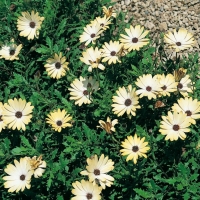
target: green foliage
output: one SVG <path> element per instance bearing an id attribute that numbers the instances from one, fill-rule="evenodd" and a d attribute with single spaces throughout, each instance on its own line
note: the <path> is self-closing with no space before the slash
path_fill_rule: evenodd
<path id="1" fill-rule="evenodd" d="M 163 136 L 158 132 L 162 115 L 166 115 L 180 95 L 173 94 L 169 97 L 160 97 L 156 100 L 140 99 L 141 109 L 136 110 L 136 116 L 129 118 L 126 114 L 119 118 L 112 113 L 112 99 L 119 87 L 131 85 L 136 88 L 135 82 L 138 77 L 144 74 L 161 74 L 173 73 L 174 69 L 184 67 L 194 83 L 195 89 L 191 96 L 200 100 L 199 59 L 199 54 L 192 54 L 185 58 L 173 60 L 163 52 L 159 53 L 156 47 L 152 47 L 150 43 L 139 51 L 133 51 L 121 58 L 122 63 L 107 65 L 104 71 L 94 71 L 89 73 L 86 66 L 79 60 L 85 47 L 79 42 L 79 38 L 83 31 L 83 27 L 98 16 L 102 16 L 102 6 L 112 5 L 109 0 L 58 0 L 55 4 L 55 0 L 19 0 L 15 1 L 5 0 L 0 2 L 0 45 L 10 42 L 11 38 L 23 46 L 19 56 L 19 60 L 11 61 L 0 59 L 0 101 L 6 103 L 8 99 L 19 98 L 25 99 L 34 106 L 31 122 L 26 127 L 26 131 L 6 129 L 1 131 L 0 138 L 0 177 L 6 176 L 4 170 L 7 164 L 26 156 L 36 156 L 43 155 L 43 159 L 47 162 L 47 169 L 41 178 L 35 179 L 31 182 L 31 189 L 16 193 L 8 193 L 3 185 L 4 181 L 0 178 L 0 199 L 27 199 L 40 200 L 53 199 L 62 200 L 71 198 L 72 183 L 86 178 L 79 173 L 87 166 L 86 159 L 96 154 L 99 156 L 103 153 L 115 162 L 115 169 L 109 173 L 115 180 L 113 185 L 102 191 L 102 199 L 107 200 L 123 199 L 127 200 L 142 199 L 182 199 L 186 200 L 191 199 L 195 200 L 199 199 L 200 192 L 199 171 L 200 154 L 199 143 L 199 124 L 191 125 L 191 130 L 184 141 L 180 140 L 172 142 L 165 141 Z M 69 99 L 69 87 L 73 80 L 80 77 L 92 76 L 99 81 L 100 89 L 93 94 L 93 104 L 79 106 Z M 126 137 L 136 133 L 141 137 L 145 137 L 149 144 L 150 148 L 146 158 L 139 159 L 136 165 L 131 161 L 127 162 L 125 158 L 120 155 L 121 143 Z M 17 19 L 23 11 L 38 11 L 45 19 L 42 25 L 38 39 L 30 40 L 20 36 L 16 24 Z M 44 66 L 47 59 L 61 52 L 66 56 L 70 69 L 65 76 L 58 80 L 52 79 L 47 75 Z M 73 119 L 72 127 L 63 129 L 60 133 L 53 130 L 46 122 L 47 115 L 52 111 L 59 108 L 66 109 Z M 126 28 L 130 28 L 130 23 L 124 24 L 125 14 L 121 12 L 103 36 L 99 38 L 97 45 L 100 49 L 105 42 L 117 41 Z M 105 121 L 107 117 L 119 120 L 115 133 L 109 134 L 104 130 L 97 128 L 99 119 Z M 163 101 L 167 106 L 156 109 L 154 106 L 157 100 Z"/>

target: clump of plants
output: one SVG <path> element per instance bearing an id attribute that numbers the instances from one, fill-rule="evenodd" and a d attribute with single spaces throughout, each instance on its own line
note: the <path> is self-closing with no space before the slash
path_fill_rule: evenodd
<path id="1" fill-rule="evenodd" d="M 117 13 L 108 0 L 100 1 L 89 0 L 85 1 L 59 1 L 55 4 L 53 0 L 43 1 L 39 0 L 31 1 L 20 0 L 16 2 L 7 1 L 0 3 L 2 22 L 0 32 L 2 36 L 0 40 L 0 74 L 1 80 L 0 101 L 0 135 L 1 199 L 56 199 L 60 200 L 69 199 L 79 200 L 86 199 L 128 199 L 198 199 L 200 190 L 199 177 L 199 149 L 200 145 L 198 121 L 200 117 L 200 105 L 199 94 L 200 82 L 198 78 L 199 64 L 199 54 L 193 54 L 183 57 L 180 53 L 187 50 L 195 44 L 196 40 L 188 30 L 183 28 L 160 34 L 161 43 L 154 47 L 154 42 L 149 36 L 149 31 L 139 24 L 134 27 L 129 23 L 124 24 L 124 13 Z M 169 48 L 176 52 L 175 60 L 167 53 Z"/>

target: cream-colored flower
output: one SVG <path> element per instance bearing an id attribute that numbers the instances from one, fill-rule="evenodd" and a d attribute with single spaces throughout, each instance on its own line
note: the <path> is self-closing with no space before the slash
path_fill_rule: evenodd
<path id="1" fill-rule="evenodd" d="M 157 94 L 160 96 L 170 96 L 170 93 L 173 92 L 177 91 L 177 88 L 178 82 L 175 82 L 175 78 L 172 74 L 168 74 L 165 76 L 164 74 L 160 75 L 161 74 L 155 76 L 158 80 L 158 81 L 162 87 L 161 88 L 162 90 Z"/>
<path id="2" fill-rule="evenodd" d="M 106 41 L 102 47 L 101 52 L 102 50 L 102 58 L 103 56 L 102 62 L 106 62 L 108 61 L 109 66 L 112 63 L 116 64 L 117 62 L 121 63 L 120 59 L 119 61 L 120 56 L 119 54 L 121 50 L 123 47 L 123 45 L 118 42 L 120 41 L 110 41 L 108 44 Z"/>
<path id="3" fill-rule="evenodd" d="M 68 65 L 70 63 L 66 62 L 66 57 L 61 55 L 63 54 L 61 52 L 59 55 L 55 53 L 53 58 L 49 58 L 46 62 L 48 63 L 43 67 L 45 67 L 47 72 L 50 77 L 54 78 L 59 79 L 63 76 L 65 76 L 66 72 L 66 70 L 69 70 Z"/>
<path id="4" fill-rule="evenodd" d="M 102 190 L 102 188 L 96 185 L 94 185 L 90 182 L 89 181 L 81 180 L 81 182 L 75 181 L 77 182 L 72 183 L 72 185 L 74 189 L 72 190 L 72 194 L 76 195 L 76 196 L 71 198 L 71 200 L 101 200 L 101 196 L 100 194 Z"/>
<path id="5" fill-rule="evenodd" d="M 168 116 L 162 116 L 163 121 L 161 121 L 161 123 L 159 131 L 162 135 L 166 135 L 165 140 L 169 140 L 171 141 L 178 140 L 178 138 L 181 138 L 183 141 L 186 137 L 185 131 L 186 132 L 190 132 L 190 129 L 188 128 L 191 124 L 191 119 L 187 117 L 187 114 L 181 111 L 181 112 L 174 111 L 173 113 L 169 111 L 168 114 Z"/>
<path id="6" fill-rule="evenodd" d="M 82 44 L 82 42 L 86 42 L 85 45 L 86 47 L 89 43 L 93 42 L 91 43 L 95 44 L 95 42 L 100 36 L 100 35 L 103 31 L 103 30 L 100 24 L 95 20 L 92 24 L 90 24 L 85 27 L 84 26 L 84 31 L 82 35 L 80 36 L 79 40 Z"/>
<path id="7" fill-rule="evenodd" d="M 135 88 L 131 88 L 133 87 L 130 85 L 129 85 L 126 91 L 125 87 L 119 88 L 116 92 L 118 96 L 113 96 L 113 100 L 114 104 L 110 105 L 113 107 L 114 114 L 118 114 L 116 115 L 121 116 L 126 112 L 129 116 L 130 114 L 134 116 L 136 115 L 136 109 L 137 109 L 141 108 L 138 101 L 139 97 L 136 95 Z"/>
<path id="8" fill-rule="evenodd" d="M 13 39 L 12 39 L 10 44 L 9 44 L 2 46 L 1 50 L 0 51 L 0 58 L 4 58 L 6 60 L 19 60 L 18 53 L 19 55 L 21 48 L 22 50 L 22 44 L 18 45 L 18 46 L 15 44 Z"/>
<path id="9" fill-rule="evenodd" d="M 142 98 L 143 96 L 147 96 L 149 100 L 153 98 L 154 99 L 156 99 L 156 95 L 159 94 L 157 93 L 162 91 L 161 87 L 164 86 L 160 84 L 156 76 L 152 77 L 151 73 L 146 75 L 140 76 L 139 77 L 135 83 L 137 86 L 141 88 L 142 89 L 137 90 L 136 93 L 138 96 L 140 93 L 140 96 L 138 97 Z"/>
<path id="10" fill-rule="evenodd" d="M 43 159 L 42 161 L 42 157 L 41 154 L 38 158 L 35 156 L 31 158 L 29 157 L 27 157 L 28 161 L 30 162 L 31 168 L 34 172 L 34 177 L 37 178 L 41 177 L 44 172 L 45 172 L 46 167 L 46 163 Z"/>
<path id="11" fill-rule="evenodd" d="M 99 120 L 99 124 L 101 125 L 96 127 L 104 129 L 107 133 L 112 134 L 110 133 L 115 132 L 115 128 L 114 127 L 117 123 L 118 125 L 118 119 L 114 119 L 112 122 L 111 120 L 108 116 L 107 119 L 107 121 L 105 122 L 101 120 Z"/>
<path id="12" fill-rule="evenodd" d="M 142 27 L 139 25 L 138 25 L 134 27 L 132 26 L 130 26 L 130 29 L 127 29 L 126 27 L 125 31 L 127 34 L 128 35 L 120 34 L 121 38 L 119 39 L 122 44 L 123 44 L 125 49 L 126 49 L 130 52 L 132 50 L 138 50 L 149 43 L 149 39 L 145 38 L 145 36 L 150 32 L 148 31 L 143 31 L 144 29 L 144 27 Z"/>
<path id="13" fill-rule="evenodd" d="M 105 17 L 100 18 L 102 17 L 96 17 L 95 20 L 91 21 L 91 25 L 96 22 L 95 21 L 96 19 L 97 23 L 99 23 L 103 30 L 105 30 L 109 28 L 109 26 L 111 23 L 110 17 L 106 17 L 106 15 L 103 16 Z"/>
<path id="14" fill-rule="evenodd" d="M 89 177 L 89 181 L 92 182 L 93 182 L 94 185 L 98 183 L 100 184 L 103 189 L 105 189 L 106 186 L 110 187 L 113 184 L 114 178 L 106 173 L 111 172 L 114 168 L 114 162 L 110 159 L 108 157 L 104 157 L 104 154 L 102 154 L 99 159 L 99 161 L 97 155 L 96 155 L 92 158 L 87 158 L 87 162 L 88 166 L 86 166 L 86 170 L 79 172 L 83 175 L 87 175 Z"/>
<path id="15" fill-rule="evenodd" d="M 185 28 L 180 28 L 178 32 L 177 32 L 175 28 L 173 32 L 168 32 L 168 33 L 164 35 L 164 39 L 166 43 L 167 43 L 170 48 L 174 48 L 176 52 L 187 49 L 191 47 L 195 44 L 195 40 L 194 39 L 193 34 L 189 33 Z"/>
<path id="16" fill-rule="evenodd" d="M 20 162 L 19 162 L 16 160 L 14 160 L 15 165 L 9 164 L 6 167 L 4 171 L 10 176 L 4 176 L 2 179 L 6 181 L 4 184 L 5 189 L 6 188 L 9 188 L 8 192 L 12 192 L 11 193 L 15 191 L 17 192 L 21 190 L 22 191 L 24 191 L 25 188 L 30 189 L 31 186 L 30 181 L 31 183 L 31 178 L 33 174 L 33 170 L 32 170 L 31 166 L 26 157 L 24 158 L 20 158 Z"/>
<path id="17" fill-rule="evenodd" d="M 3 131 L 1 130 L 6 128 L 6 124 L 2 118 L 3 117 L 3 113 L 2 115 L 4 108 L 4 104 L 3 106 L 2 102 L 0 102 L 0 132 Z"/>
<path id="18" fill-rule="evenodd" d="M 80 75 L 80 79 L 76 79 L 70 84 L 72 88 L 69 88 L 70 94 L 70 100 L 75 100 L 75 106 L 77 103 L 80 107 L 83 103 L 86 104 L 90 104 L 92 101 L 91 94 L 99 89 L 99 84 L 96 80 L 91 77 L 87 78 L 88 77 L 84 78 L 81 76 Z"/>
<path id="19" fill-rule="evenodd" d="M 71 127 L 72 125 L 73 124 L 69 123 L 71 121 L 72 117 L 68 114 L 67 115 L 67 111 L 58 109 L 58 110 L 51 112 L 48 116 L 47 114 L 48 118 L 46 118 L 48 124 L 50 124 L 55 131 L 61 132 L 62 128 Z"/>
<path id="20" fill-rule="evenodd" d="M 187 75 L 183 77 L 180 81 L 181 82 L 178 82 L 177 88 L 180 93 L 185 97 L 188 96 L 188 93 L 192 93 L 195 88 L 192 84 L 192 82 L 189 76 L 190 75 Z"/>
<path id="21" fill-rule="evenodd" d="M 182 98 L 178 100 L 178 104 L 176 103 L 173 105 L 172 110 L 175 111 L 179 112 L 181 111 L 187 114 L 187 117 L 191 119 L 191 123 L 194 124 L 196 124 L 196 121 L 195 120 L 200 118 L 200 102 L 196 99 L 193 100 L 192 97 L 185 97 L 184 99 Z"/>
<path id="22" fill-rule="evenodd" d="M 95 49 L 92 47 L 91 47 L 89 48 L 84 52 L 82 54 L 83 57 L 79 57 L 81 58 L 79 59 L 87 65 L 89 65 L 88 71 L 91 72 L 92 72 L 92 69 L 97 68 L 102 69 L 100 70 L 104 70 L 105 69 L 104 65 L 103 65 L 100 63 L 101 59 L 101 52 L 98 48 L 97 46 Z"/>
<path id="23" fill-rule="evenodd" d="M 31 114 L 34 107 L 35 106 L 31 106 L 31 102 L 28 102 L 27 104 L 26 100 L 18 99 L 14 98 L 14 100 L 10 99 L 7 101 L 9 102 L 4 104 L 4 109 L 2 115 L 3 115 L 2 117 L 3 121 L 7 124 L 8 128 L 12 128 L 13 130 L 17 128 L 19 130 L 21 129 L 25 131 L 26 129 L 25 125 L 27 125 L 32 117 L 32 115 Z"/>
<path id="24" fill-rule="evenodd" d="M 30 40 L 34 39 L 34 37 L 38 38 L 39 36 L 39 31 L 41 27 L 41 25 L 44 19 L 44 17 L 40 17 L 38 12 L 34 13 L 36 12 L 32 11 L 31 14 L 28 12 L 22 12 L 22 16 L 19 17 L 17 21 L 17 27 L 20 32 L 20 36 L 28 37 L 28 40 Z"/>
<path id="25" fill-rule="evenodd" d="M 121 149 L 120 151 L 124 157 L 125 156 L 128 155 L 126 159 L 126 161 L 133 160 L 134 164 L 136 164 L 138 159 L 138 157 L 143 157 L 147 158 L 146 152 L 151 148 L 148 146 L 148 142 L 144 142 L 145 138 L 144 136 L 141 140 L 139 136 L 138 138 L 136 133 L 134 136 L 135 137 L 129 136 L 125 140 L 121 145 L 124 149 Z"/>
<path id="26" fill-rule="evenodd" d="M 103 12 L 108 19 L 108 17 L 112 17 L 116 18 L 116 14 L 117 16 L 116 12 L 113 11 L 113 7 L 111 6 L 110 5 L 107 9 L 104 5 L 103 8 L 102 6 Z"/>

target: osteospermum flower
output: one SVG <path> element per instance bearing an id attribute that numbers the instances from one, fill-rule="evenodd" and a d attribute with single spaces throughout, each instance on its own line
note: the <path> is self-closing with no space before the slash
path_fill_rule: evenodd
<path id="1" fill-rule="evenodd" d="M 50 77 L 54 78 L 59 79 L 63 76 L 65 76 L 66 72 L 66 70 L 69 70 L 68 65 L 70 63 L 66 62 L 66 57 L 61 55 L 63 54 L 61 52 L 59 55 L 55 53 L 53 58 L 50 58 L 46 60 L 47 64 L 43 67 L 45 67 L 47 72 Z"/>
<path id="2" fill-rule="evenodd" d="M 134 164 L 136 164 L 138 159 L 138 157 L 143 157 L 147 158 L 146 152 L 151 148 L 148 146 L 148 142 L 144 142 L 145 138 L 144 136 L 141 140 L 139 136 L 138 138 L 136 133 L 134 136 L 135 137 L 129 136 L 125 140 L 121 145 L 124 149 L 121 149 L 120 151 L 124 157 L 125 156 L 128 155 L 126 159 L 126 161 L 133 160 Z"/>
<path id="3" fill-rule="evenodd" d="M 2 118 L 2 114 L 4 109 L 4 107 L 1 101 L 0 104 L 0 132 L 3 131 L 1 130 L 6 128 L 6 124 Z"/>
<path id="4" fill-rule="evenodd" d="M 74 189 L 72 190 L 72 194 L 76 195 L 76 196 L 71 198 L 71 200 L 101 200 L 101 196 L 100 194 L 102 190 L 102 188 L 97 186 L 98 185 L 93 185 L 91 182 L 83 180 L 80 181 L 82 182 L 75 181 L 77 182 L 72 183 L 72 185 Z"/>
<path id="5" fill-rule="evenodd" d="M 100 36 L 100 35 L 103 31 L 103 30 L 100 24 L 95 20 L 92 24 L 90 24 L 85 27 L 84 26 L 84 31 L 82 35 L 80 36 L 79 40 L 82 44 L 82 42 L 86 42 L 85 45 L 86 47 L 89 43 L 93 42 L 91 43 L 95 44 L 95 42 Z"/>
<path id="6" fill-rule="evenodd" d="M 162 87 L 160 88 L 163 89 L 159 92 L 159 96 L 170 96 L 170 93 L 173 92 L 177 91 L 177 84 L 179 83 L 175 82 L 175 79 L 173 75 L 171 74 L 167 74 L 166 77 L 163 73 L 162 75 L 158 75 L 154 76 L 158 79 L 158 81 Z"/>
<path id="7" fill-rule="evenodd" d="M 10 44 L 9 44 L 2 46 L 1 50 L 0 51 L 0 58 L 4 58 L 6 60 L 17 60 L 19 59 L 18 54 L 19 54 L 21 49 L 22 49 L 22 44 L 18 45 L 18 47 L 15 43 L 14 45 L 14 40 L 12 39 Z"/>
<path id="8" fill-rule="evenodd" d="M 113 7 L 111 6 L 110 5 L 107 9 L 104 5 L 103 8 L 102 6 L 103 12 L 107 18 L 112 16 L 112 17 L 116 18 L 116 14 L 117 16 L 116 12 L 113 11 Z"/>
<path id="9" fill-rule="evenodd" d="M 164 35 L 164 39 L 166 43 L 167 43 L 170 48 L 174 48 L 176 52 L 187 49 L 191 47 L 195 44 L 195 40 L 194 39 L 193 34 L 189 33 L 186 29 L 182 28 L 180 28 L 178 32 L 175 30 L 172 32 L 168 32 L 168 33 Z"/>
<path id="10" fill-rule="evenodd" d="M 139 99 L 137 95 L 136 96 L 135 88 L 131 88 L 133 87 L 130 85 L 129 85 L 126 91 L 125 87 L 119 88 L 116 92 L 118 96 L 113 96 L 113 100 L 114 104 L 110 105 L 113 107 L 114 114 L 118 114 L 116 115 L 121 116 L 126 112 L 129 116 L 130 114 L 134 116 L 136 115 L 135 111 L 140 108 L 139 102 L 138 99 Z"/>
<path id="11" fill-rule="evenodd" d="M 123 47 L 123 45 L 118 42 L 120 41 L 110 41 L 108 44 L 106 41 L 102 47 L 101 52 L 102 50 L 102 58 L 103 56 L 102 62 L 106 62 L 108 61 L 109 66 L 112 63 L 116 64 L 116 62 L 122 63 L 121 62 L 119 59 L 119 53 Z"/>
<path id="12" fill-rule="evenodd" d="M 83 57 L 79 57 L 81 58 L 79 59 L 87 65 L 89 65 L 88 71 L 92 72 L 92 69 L 97 68 L 102 69 L 100 70 L 104 70 L 106 68 L 100 63 L 101 57 L 101 52 L 98 48 L 97 46 L 95 49 L 92 47 L 91 47 L 86 50 L 86 51 L 82 53 Z"/>
<path id="13" fill-rule="evenodd" d="M 87 162 L 88 166 L 86 166 L 86 170 L 79 172 L 83 175 L 87 175 L 89 177 L 89 181 L 92 182 L 94 183 L 92 184 L 100 184 L 103 189 L 105 189 L 106 186 L 110 187 L 113 184 L 114 178 L 106 173 L 111 172 L 114 168 L 114 162 L 110 159 L 108 157 L 104 157 L 104 154 L 102 154 L 99 159 L 99 161 L 97 155 L 91 158 L 87 158 Z"/>
<path id="14" fill-rule="evenodd" d="M 97 17 L 96 16 L 95 20 L 92 21 L 91 20 L 91 24 L 95 23 L 95 22 L 96 19 L 97 23 L 99 23 L 103 30 L 105 30 L 109 28 L 109 26 L 111 23 L 110 17 L 106 17 L 106 15 L 103 16 L 105 17 L 100 18 L 102 17 Z"/>
<path id="15" fill-rule="evenodd" d="M 38 158 L 35 156 L 31 158 L 29 157 L 27 157 L 28 161 L 30 162 L 31 168 L 34 172 L 34 177 L 37 178 L 41 177 L 44 172 L 45 172 L 46 167 L 46 163 L 43 159 L 42 161 L 42 156 L 39 156 Z"/>
<path id="16" fill-rule="evenodd" d="M 69 88 L 70 94 L 70 100 L 75 100 L 75 106 L 77 103 L 80 107 L 83 103 L 86 104 L 90 104 L 92 101 L 91 94 L 95 91 L 97 91 L 99 87 L 99 83 L 94 79 L 92 77 L 86 78 L 88 77 L 84 78 L 81 76 L 80 75 L 80 79 L 76 79 L 70 84 L 72 88 Z"/>
<path id="17" fill-rule="evenodd" d="M 139 77 L 135 83 L 137 86 L 141 88 L 142 89 L 137 90 L 136 93 L 138 96 L 140 93 L 140 96 L 138 97 L 142 98 L 143 96 L 147 96 L 149 100 L 153 98 L 153 99 L 157 99 L 156 98 L 157 93 L 162 91 L 161 87 L 164 86 L 160 84 L 156 76 L 152 77 L 151 73 L 146 75 L 140 76 Z"/>
<path id="18" fill-rule="evenodd" d="M 40 17 L 38 12 L 34 13 L 36 12 L 32 11 L 31 14 L 28 12 L 22 12 L 22 16 L 19 17 L 17 21 L 17 27 L 20 32 L 20 36 L 28 37 L 28 40 L 30 40 L 34 39 L 34 37 L 38 38 L 39 34 L 39 30 L 41 27 L 42 22 L 44 19 L 44 17 Z"/>
<path id="19" fill-rule="evenodd" d="M 71 121 L 72 117 L 68 114 L 67 115 L 67 111 L 58 109 L 58 110 L 51 112 L 48 116 L 47 114 L 48 118 L 46 118 L 48 124 L 50 124 L 55 131 L 61 132 L 62 128 L 71 127 L 72 125 L 73 124 L 69 123 Z"/>
<path id="20" fill-rule="evenodd" d="M 115 132 L 115 128 L 114 127 L 117 123 L 118 125 L 118 119 L 114 119 L 112 122 L 111 120 L 108 116 L 107 119 L 107 121 L 105 122 L 101 120 L 99 120 L 99 124 L 101 125 L 96 127 L 104 129 L 107 133 L 112 134 L 110 133 Z"/>
<path id="21" fill-rule="evenodd" d="M 12 192 L 16 191 L 17 192 L 21 190 L 22 191 L 24 191 L 25 188 L 30 189 L 31 185 L 30 185 L 32 174 L 33 176 L 33 171 L 31 168 L 30 164 L 27 159 L 26 157 L 24 158 L 20 158 L 20 162 L 19 162 L 16 160 L 14 160 L 14 164 L 16 165 L 10 164 L 8 164 L 4 171 L 10 176 L 4 176 L 2 179 L 6 181 L 4 184 L 5 189 L 6 188 L 9 188 L 8 192 Z"/>
<path id="22" fill-rule="evenodd" d="M 163 121 L 161 121 L 161 123 L 159 131 L 162 135 L 166 135 L 165 140 L 169 140 L 171 141 L 178 140 L 178 138 L 181 138 L 183 141 L 186 137 L 185 131 L 186 132 L 190 132 L 190 129 L 188 128 L 191 124 L 191 119 L 187 117 L 187 114 L 183 112 L 179 112 L 175 111 L 173 113 L 169 111 L 168 114 L 168 116 L 162 116 Z"/>
<path id="23" fill-rule="evenodd" d="M 130 29 L 127 29 L 126 27 L 125 31 L 127 34 L 128 35 L 120 34 L 121 38 L 119 39 L 122 44 L 123 44 L 125 49 L 126 49 L 130 52 L 132 50 L 138 50 L 145 45 L 147 45 L 149 43 L 149 39 L 145 38 L 145 36 L 150 32 L 148 31 L 144 31 L 144 27 L 142 27 L 139 25 L 138 25 L 134 27 L 132 26 L 130 26 Z"/>
<path id="24" fill-rule="evenodd" d="M 8 128 L 12 128 L 13 130 L 17 128 L 19 130 L 21 129 L 25 131 L 26 127 L 24 126 L 27 125 L 32 117 L 32 115 L 31 114 L 34 107 L 35 106 L 31 106 L 31 102 L 28 102 L 27 104 L 26 100 L 18 99 L 14 98 L 14 101 L 13 99 L 9 99 L 8 101 L 9 102 L 4 104 L 4 109 L 2 114 L 3 116 L 2 118 L 5 123 L 7 124 Z"/>
<path id="25" fill-rule="evenodd" d="M 190 75 L 187 75 L 183 77 L 180 81 L 181 82 L 178 82 L 177 88 L 180 93 L 185 97 L 188 96 L 188 93 L 192 93 L 194 89 L 193 85 L 192 87 L 192 82 L 189 76 Z"/>
<path id="26" fill-rule="evenodd" d="M 196 121 L 195 120 L 200 118 L 200 102 L 196 99 L 193 100 L 192 97 L 185 97 L 184 99 L 182 98 L 178 100 L 178 104 L 176 103 L 173 105 L 172 110 L 175 111 L 179 112 L 181 111 L 187 114 L 187 117 L 191 119 L 191 123 L 194 124 L 196 124 Z"/>

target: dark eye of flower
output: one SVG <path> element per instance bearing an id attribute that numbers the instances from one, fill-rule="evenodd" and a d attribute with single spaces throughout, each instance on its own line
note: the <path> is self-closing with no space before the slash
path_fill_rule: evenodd
<path id="1" fill-rule="evenodd" d="M 0 115 L 0 122 L 4 120 L 2 120 L 2 115 Z"/>
<path id="2" fill-rule="evenodd" d="M 25 175 L 22 174 L 20 177 L 20 180 L 24 181 L 25 179 Z"/>
<path id="3" fill-rule="evenodd" d="M 93 87 L 92 86 L 91 83 L 88 83 L 87 86 L 89 88 Z"/>
<path id="4" fill-rule="evenodd" d="M 83 93 L 86 97 L 88 94 L 89 94 L 87 90 L 84 90 Z"/>
<path id="5" fill-rule="evenodd" d="M 110 54 L 111 56 L 115 56 L 116 54 L 115 50 L 114 52 L 113 50 Z"/>
<path id="6" fill-rule="evenodd" d="M 29 24 L 31 28 L 35 28 L 36 25 L 35 22 L 30 22 L 30 24 Z"/>
<path id="7" fill-rule="evenodd" d="M 179 125 L 173 125 L 173 129 L 174 131 L 178 131 L 180 129 Z"/>
<path id="8" fill-rule="evenodd" d="M 63 121 L 59 120 L 55 123 L 59 126 L 63 125 L 62 124 L 62 122 Z"/>
<path id="9" fill-rule="evenodd" d="M 92 39 L 93 38 L 95 37 L 95 34 L 94 33 L 90 35 Z"/>
<path id="10" fill-rule="evenodd" d="M 178 89 L 182 89 L 183 87 L 184 86 L 180 83 L 179 82 L 177 87 Z"/>
<path id="11" fill-rule="evenodd" d="M 193 113 L 189 110 L 188 109 L 185 113 L 188 115 L 186 116 L 191 116 L 192 114 Z"/>
<path id="12" fill-rule="evenodd" d="M 151 91 L 153 89 L 149 86 L 147 86 L 146 89 L 147 91 Z"/>
<path id="13" fill-rule="evenodd" d="M 137 152 L 139 150 L 138 146 L 133 146 L 132 149 L 133 152 Z"/>
<path id="14" fill-rule="evenodd" d="M 138 42 L 138 38 L 133 38 L 132 41 L 133 43 L 137 43 Z"/>
<path id="15" fill-rule="evenodd" d="M 11 56 L 15 54 L 15 50 L 10 50 L 10 54 Z"/>
<path id="16" fill-rule="evenodd" d="M 17 118 L 21 118 L 22 116 L 22 112 L 18 111 L 15 113 L 15 115 Z"/>
<path id="17" fill-rule="evenodd" d="M 165 90 L 168 88 L 164 85 L 165 86 L 161 87 L 164 91 Z"/>
<path id="18" fill-rule="evenodd" d="M 95 175 L 100 175 L 100 170 L 99 169 L 95 169 L 94 172 Z"/>
<path id="19" fill-rule="evenodd" d="M 181 46 L 181 42 L 176 42 L 177 47 L 178 46 Z"/>
<path id="20" fill-rule="evenodd" d="M 132 102 L 131 99 L 126 99 L 124 104 L 127 106 L 130 106 Z"/>
<path id="21" fill-rule="evenodd" d="M 60 69 L 61 67 L 61 63 L 60 62 L 56 62 L 55 67 L 57 68 L 55 69 Z"/>
<path id="22" fill-rule="evenodd" d="M 86 196 L 87 199 L 92 199 L 93 195 L 90 193 L 89 192 Z"/>
<path id="23" fill-rule="evenodd" d="M 104 27 L 104 24 L 102 23 L 101 22 L 100 26 Z"/>

